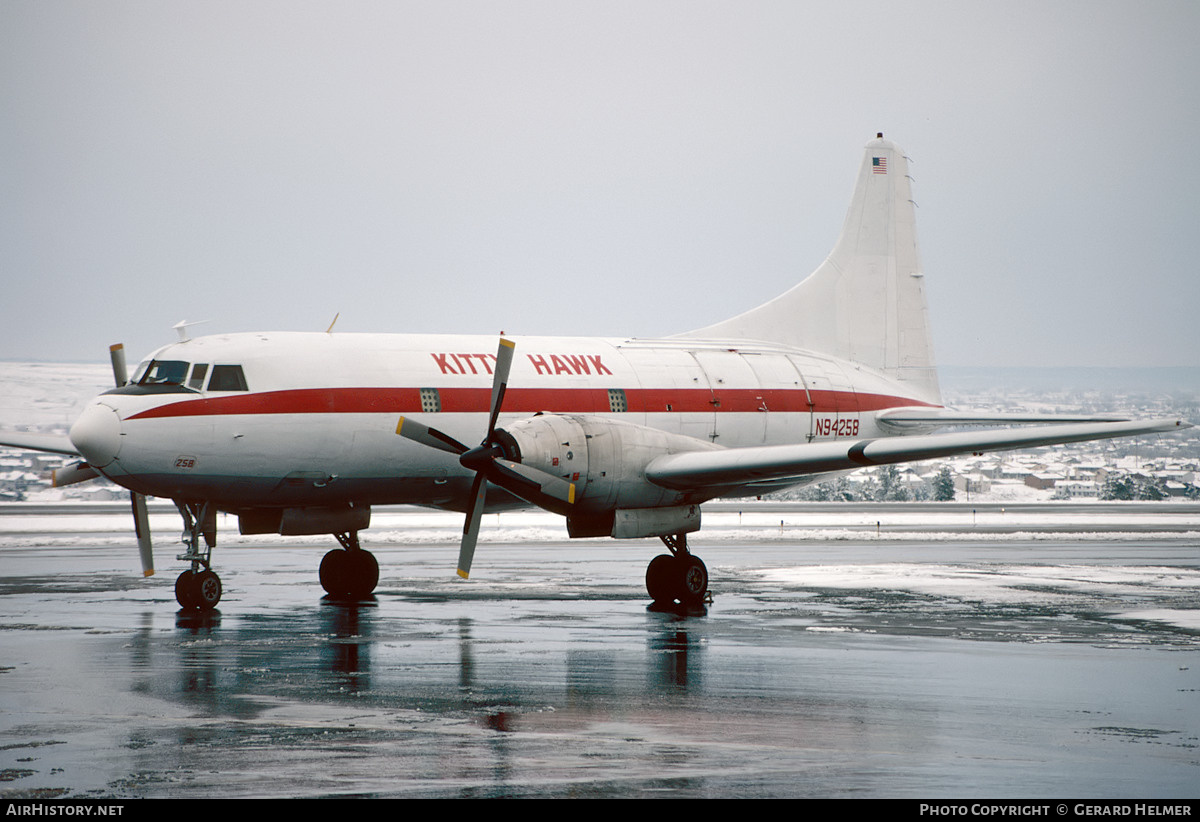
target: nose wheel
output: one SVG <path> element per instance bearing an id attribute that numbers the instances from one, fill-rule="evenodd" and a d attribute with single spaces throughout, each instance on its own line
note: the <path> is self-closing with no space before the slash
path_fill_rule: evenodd
<path id="1" fill-rule="evenodd" d="M 197 609 L 203 611 L 213 610 L 221 599 L 222 587 L 219 576 L 211 570 L 205 570 L 198 572 L 188 570 L 181 573 L 175 582 L 175 595 L 178 603 L 185 610 Z"/>
<path id="2" fill-rule="evenodd" d="M 688 551 L 686 543 L 686 535 L 681 534 L 673 537 L 659 537 L 672 553 L 656 556 L 647 567 L 646 582 L 647 591 L 656 605 L 671 605 L 677 603 L 688 608 L 697 608 L 709 601 L 708 580 L 708 571 L 702 560 Z"/>

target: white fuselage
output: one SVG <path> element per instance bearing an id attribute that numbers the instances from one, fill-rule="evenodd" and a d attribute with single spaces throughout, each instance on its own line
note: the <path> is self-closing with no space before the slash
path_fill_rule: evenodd
<path id="1" fill-rule="evenodd" d="M 91 465 L 118 483 L 143 494 L 185 500 L 210 500 L 223 510 L 323 505 L 409 503 L 462 508 L 473 475 L 451 455 L 421 446 L 394 434 L 399 416 L 417 419 L 471 445 L 486 431 L 496 339 L 482 336 L 296 333 L 248 333 L 200 338 L 163 347 L 151 357 L 166 383 L 147 382 L 144 363 L 129 386 L 98 396 L 72 431 L 72 438 Z M 817 354 L 764 344 L 669 340 L 519 337 L 499 426 L 543 412 L 579 414 L 624 421 L 732 448 L 883 436 L 873 412 L 888 408 L 929 404 L 879 374 Z M 244 383 L 214 382 L 237 365 Z"/>

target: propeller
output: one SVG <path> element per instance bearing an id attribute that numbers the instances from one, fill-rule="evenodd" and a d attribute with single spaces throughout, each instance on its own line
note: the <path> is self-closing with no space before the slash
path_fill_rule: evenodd
<path id="1" fill-rule="evenodd" d="M 80 461 L 70 465 L 53 470 L 51 474 L 52 486 L 56 488 L 90 480 L 99 476 L 99 472 L 94 469 L 85 461 Z"/>
<path id="2" fill-rule="evenodd" d="M 496 425 L 502 406 L 515 347 L 513 342 L 502 337 L 499 342 L 494 371 L 488 425 L 484 439 L 478 447 L 470 448 L 447 434 L 410 418 L 400 417 L 396 430 L 397 434 L 417 443 L 458 456 L 460 464 L 476 473 L 469 495 L 457 569 L 459 576 L 467 579 L 477 542 L 488 482 L 497 486 L 532 504 L 558 512 L 575 501 L 575 485 L 569 481 L 513 460 L 505 444 L 512 438 Z"/>
<path id="3" fill-rule="evenodd" d="M 143 575 L 147 577 L 154 574 L 152 543 L 145 496 L 131 491 L 130 496 L 136 536 L 138 540 Z M 126 362 L 123 344 L 119 343 L 110 346 L 110 357 L 115 383 L 118 388 L 125 386 L 128 381 Z"/>

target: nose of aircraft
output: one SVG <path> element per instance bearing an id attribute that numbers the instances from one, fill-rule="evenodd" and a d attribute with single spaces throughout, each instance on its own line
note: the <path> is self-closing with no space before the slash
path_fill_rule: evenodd
<path id="1" fill-rule="evenodd" d="M 115 410 L 103 403 L 93 403 L 85 409 L 69 431 L 69 439 L 92 467 L 103 468 L 114 460 L 120 449 L 120 419 Z"/>

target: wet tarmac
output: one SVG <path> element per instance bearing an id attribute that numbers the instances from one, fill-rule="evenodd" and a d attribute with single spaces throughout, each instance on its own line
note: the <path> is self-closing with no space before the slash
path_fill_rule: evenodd
<path id="1" fill-rule="evenodd" d="M 204 616 L 180 613 L 173 600 L 174 548 L 160 538 L 158 577 L 138 579 L 135 548 L 118 532 L 82 525 L 9 531 L 0 541 L 0 796 L 5 797 L 984 797 L 1175 798 L 1200 793 L 1200 537 L 1195 533 L 1093 535 L 1087 538 L 817 540 L 798 533 L 749 544 L 737 528 L 693 545 L 709 566 L 715 602 L 702 615 L 655 612 L 646 607 L 642 574 L 658 543 L 550 540 L 481 543 L 471 581 L 454 578 L 452 541 L 363 541 L 381 561 L 380 587 L 370 601 L 340 604 L 322 598 L 315 571 L 325 546 L 244 537 L 214 554 L 226 591 L 218 611 Z"/>

